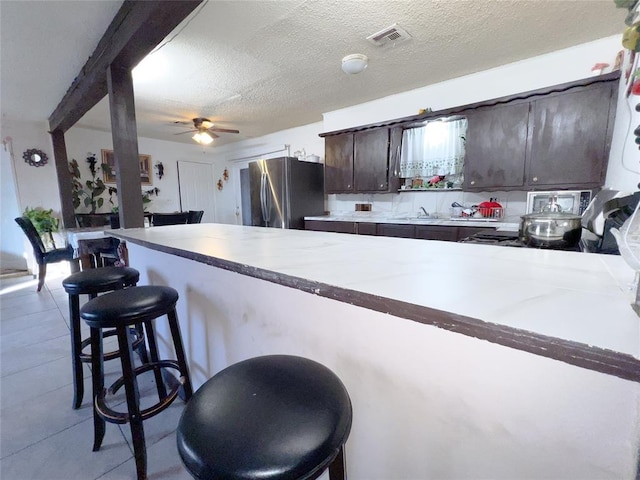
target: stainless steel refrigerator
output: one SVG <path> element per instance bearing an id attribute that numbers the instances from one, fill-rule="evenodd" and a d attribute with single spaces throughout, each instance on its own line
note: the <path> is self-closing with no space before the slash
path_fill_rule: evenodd
<path id="1" fill-rule="evenodd" d="M 251 223 L 247 222 L 245 217 L 244 224 L 277 228 L 304 229 L 304 216 L 315 216 L 324 214 L 324 171 L 323 164 L 300 161 L 292 157 L 282 157 L 264 160 L 249 163 L 248 171 L 251 214 Z M 243 212 L 247 210 L 243 204 Z M 247 191 L 243 196 L 243 203 Z"/>

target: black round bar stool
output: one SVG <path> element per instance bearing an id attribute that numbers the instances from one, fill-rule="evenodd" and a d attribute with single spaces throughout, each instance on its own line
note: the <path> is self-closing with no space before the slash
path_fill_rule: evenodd
<path id="1" fill-rule="evenodd" d="M 190 474 L 197 479 L 253 480 L 316 479 L 329 467 L 330 480 L 345 479 L 344 445 L 349 435 L 352 421 L 352 407 L 348 393 L 339 378 L 328 368 L 310 359 L 286 355 L 268 355 L 249 359 L 230 366 L 218 373 L 197 390 L 185 408 L 177 428 L 177 447 L 182 460 Z"/>
<path id="2" fill-rule="evenodd" d="M 94 440 L 93 451 L 99 450 L 105 433 L 105 421 L 120 424 L 129 423 L 131 431 L 138 480 L 146 480 L 146 467 L 147 461 L 143 421 L 163 411 L 174 401 L 182 388 L 184 400 L 188 400 L 192 395 L 192 388 L 181 335 L 175 308 L 178 298 L 178 292 L 172 288 L 163 286 L 137 286 L 98 296 L 81 307 L 80 316 L 90 326 L 92 378 L 94 401 Z M 102 345 L 102 331 L 106 328 L 115 328 L 122 367 L 122 376 L 109 387 L 108 393 L 114 394 L 124 385 L 127 411 L 121 412 L 111 409 L 106 403 L 107 391 L 104 387 L 104 379 Z M 177 360 L 159 360 L 153 324 L 153 320 L 164 315 L 167 317 Z M 140 399 L 136 375 L 153 370 L 155 376 L 159 402 L 145 409 L 140 409 Z M 143 323 L 149 350 L 150 361 L 136 368 L 133 361 L 131 326 L 140 322 Z M 162 376 L 162 370 L 167 368 L 178 370 L 179 377 L 171 391 L 167 392 Z"/>
<path id="3" fill-rule="evenodd" d="M 135 269 L 128 267 L 106 267 L 89 269 L 72 274 L 63 280 L 62 284 L 68 295 L 73 377 L 74 393 L 72 408 L 76 409 L 80 407 L 84 394 L 83 371 L 82 363 L 91 363 L 91 355 L 82 351 L 91 343 L 89 338 L 81 339 L 79 295 L 88 295 L 91 300 L 100 294 L 136 285 L 139 279 L 139 272 Z M 140 346 L 137 351 L 145 359 L 146 351 L 143 341 L 142 331 L 139 324 L 134 347 Z M 105 354 L 105 360 L 110 360 L 118 357 L 119 353 L 117 350 Z M 103 336 L 110 336 L 116 334 L 114 329 Z"/>

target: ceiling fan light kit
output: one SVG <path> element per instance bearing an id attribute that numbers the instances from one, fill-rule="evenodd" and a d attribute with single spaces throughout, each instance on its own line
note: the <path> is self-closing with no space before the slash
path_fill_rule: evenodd
<path id="1" fill-rule="evenodd" d="M 195 134 L 194 134 L 192 138 L 198 143 L 202 145 L 208 145 L 213 142 L 213 138 L 208 132 L 204 131 L 200 131 Z"/>
<path id="2" fill-rule="evenodd" d="M 187 133 L 196 132 L 192 137 L 192 139 L 201 145 L 208 145 L 212 143 L 214 139 L 220 137 L 215 132 L 238 134 L 240 131 L 233 129 L 228 129 L 216 127 L 209 119 L 202 117 L 192 118 L 194 129 L 174 134 L 177 135 L 181 135 Z M 172 124 L 179 125 L 185 122 L 176 121 Z"/>
<path id="3" fill-rule="evenodd" d="M 358 74 L 362 72 L 367 68 L 368 62 L 368 57 L 363 54 L 352 54 L 345 56 L 342 60 L 342 69 L 345 73 L 353 75 L 354 74 Z"/>

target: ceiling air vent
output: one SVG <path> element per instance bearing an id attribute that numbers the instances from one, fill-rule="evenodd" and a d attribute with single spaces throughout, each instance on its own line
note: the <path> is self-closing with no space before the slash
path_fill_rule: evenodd
<path id="1" fill-rule="evenodd" d="M 393 43 L 398 44 L 409 40 L 413 37 L 409 33 L 397 24 L 395 24 L 367 37 L 367 40 L 378 46 L 383 46 L 388 43 Z"/>

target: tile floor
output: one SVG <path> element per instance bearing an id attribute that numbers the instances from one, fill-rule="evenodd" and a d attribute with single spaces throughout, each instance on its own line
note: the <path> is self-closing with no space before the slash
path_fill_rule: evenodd
<path id="1" fill-rule="evenodd" d="M 129 425 L 108 424 L 101 451 L 92 452 L 93 435 L 92 412 L 90 405 L 91 387 L 89 367 L 85 365 L 85 394 L 82 406 L 77 410 L 72 409 L 72 386 L 67 297 L 61 285 L 63 273 L 57 277 L 48 275 L 46 287 L 39 293 L 35 292 L 36 282 L 30 276 L 0 279 L 0 479 L 5 480 L 95 480 L 136 479 Z M 145 422 L 149 480 L 191 478 L 183 467 L 176 449 L 175 430 L 184 404 L 179 399 L 165 411 Z M 156 402 L 153 377 L 150 373 L 139 380 L 143 404 Z M 119 375 L 119 360 L 105 363 L 107 386 Z M 123 402 L 122 395 L 117 395 L 109 402 L 114 405 Z"/>

